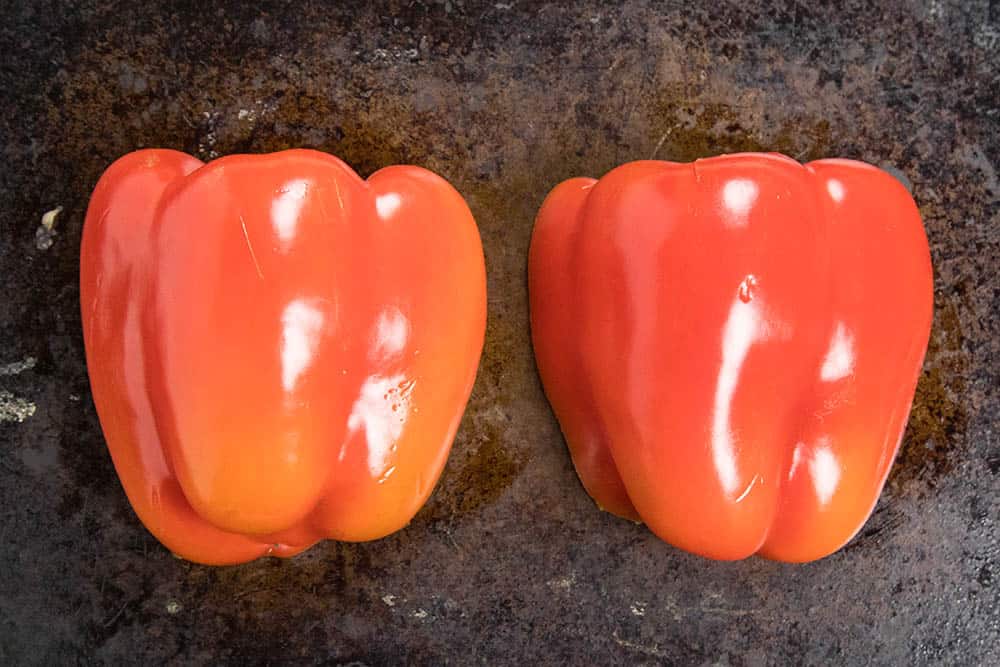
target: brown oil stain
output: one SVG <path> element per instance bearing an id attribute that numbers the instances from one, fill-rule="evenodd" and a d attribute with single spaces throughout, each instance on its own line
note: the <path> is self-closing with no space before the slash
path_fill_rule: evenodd
<path id="1" fill-rule="evenodd" d="M 467 420 L 462 431 L 436 492 L 416 517 L 415 522 L 429 522 L 450 521 L 479 511 L 497 501 L 512 484 L 527 463 L 527 458 L 522 452 L 507 445 L 504 440 L 502 427 L 482 420 Z"/>
<path id="2" fill-rule="evenodd" d="M 907 429 L 896 460 L 888 479 L 889 488 L 895 492 L 912 489 L 921 492 L 929 491 L 952 470 L 955 462 L 960 458 L 959 449 L 964 446 L 968 415 L 961 401 L 966 392 L 965 379 L 970 363 L 962 347 L 963 337 L 957 304 L 953 301 L 943 301 L 938 307 L 929 343 L 924 372 L 919 379 Z"/>
<path id="3" fill-rule="evenodd" d="M 496 501 L 510 486 L 525 464 L 525 459 L 515 450 L 505 446 L 501 428 L 491 424 L 485 424 L 477 429 L 476 439 L 480 440 L 480 444 L 473 454 L 469 456 L 459 472 L 466 489 L 455 497 L 451 509 L 451 515 L 459 516 L 473 512 Z"/>
<path id="4" fill-rule="evenodd" d="M 231 114 L 206 117 L 198 132 L 200 138 L 190 150 L 203 159 L 237 153 L 264 153 L 296 148 L 310 148 L 336 155 L 364 178 L 386 166 L 400 164 L 424 164 L 435 159 L 428 148 L 434 144 L 425 138 L 436 133 L 435 128 L 419 118 L 409 105 L 397 98 L 382 98 L 373 102 L 368 112 L 362 115 L 339 104 L 325 95 L 306 91 L 291 92 L 279 90 L 244 111 L 251 122 L 242 122 Z M 458 151 L 455 146 L 441 150 Z"/>
<path id="5" fill-rule="evenodd" d="M 749 121 L 734 107 L 721 103 L 694 103 L 675 89 L 667 88 L 653 103 L 650 124 L 654 134 L 661 138 L 653 152 L 655 158 L 679 162 L 687 162 L 716 155 L 747 152 L 779 152 L 802 162 L 828 157 L 833 143 L 833 131 L 828 120 L 803 116 L 793 116 L 781 120 L 769 119 L 776 124 L 773 129 L 762 130 L 759 121 Z"/>

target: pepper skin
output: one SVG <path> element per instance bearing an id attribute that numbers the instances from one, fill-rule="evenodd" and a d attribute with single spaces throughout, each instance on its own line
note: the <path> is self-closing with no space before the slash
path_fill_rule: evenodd
<path id="1" fill-rule="evenodd" d="M 537 217 L 528 261 L 532 335 L 541 376 L 584 486 L 602 509 L 645 523 L 660 538 L 680 548 L 715 559 L 741 559 L 756 553 L 775 560 L 800 562 L 823 558 L 848 542 L 871 514 L 903 434 L 928 339 L 932 315 L 932 268 L 919 212 L 906 189 L 894 177 L 863 163 L 832 158 L 803 165 L 777 154 L 736 154 L 681 164 L 653 161 L 627 163 L 598 180 L 577 177 L 558 185 L 547 197 Z"/>
<path id="2" fill-rule="evenodd" d="M 234 155 L 207 163 L 171 150 L 141 150 L 118 159 L 99 180 L 88 209 L 81 248 L 81 302 L 87 361 L 94 399 L 112 458 L 129 500 L 142 522 L 167 548 L 185 559 L 208 564 L 240 563 L 265 555 L 292 556 L 324 538 L 353 541 L 377 539 L 404 527 L 428 498 L 444 465 L 473 384 L 484 338 L 486 306 L 484 257 L 476 225 L 462 197 L 442 178 L 418 167 L 389 166 L 363 181 L 341 160 L 317 151 L 296 150 L 266 155 Z"/>

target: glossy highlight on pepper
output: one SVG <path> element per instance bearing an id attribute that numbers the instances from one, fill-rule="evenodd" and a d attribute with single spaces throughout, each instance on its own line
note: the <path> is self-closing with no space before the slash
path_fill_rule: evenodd
<path id="1" fill-rule="evenodd" d="M 583 485 L 602 509 L 645 523 L 661 538 L 685 550 L 716 559 L 739 559 L 757 553 L 772 559 L 797 562 L 817 559 L 836 551 L 854 536 L 874 508 L 902 438 L 929 337 L 933 295 L 929 250 L 918 210 L 906 189 L 889 174 L 863 163 L 832 158 L 803 165 L 777 154 L 736 154 L 682 164 L 654 161 L 628 163 L 599 179 L 575 178 L 558 185 L 547 197 L 537 217 L 528 261 L 532 336 L 543 385 L 563 431 Z"/>
<path id="2" fill-rule="evenodd" d="M 443 179 L 419 167 L 390 166 L 363 180 L 338 158 L 316 151 L 295 150 L 265 155 L 234 155 L 205 164 L 181 152 L 155 149 L 129 153 L 109 167 L 95 188 L 87 214 L 81 250 L 81 302 L 88 367 L 94 399 L 111 455 L 130 502 L 145 526 L 170 550 L 186 559 L 209 564 L 241 563 L 263 555 L 292 556 L 324 538 L 356 541 L 380 538 L 405 526 L 430 495 L 446 460 L 473 383 L 483 343 L 486 309 L 484 257 L 476 225 L 463 198 Z"/>

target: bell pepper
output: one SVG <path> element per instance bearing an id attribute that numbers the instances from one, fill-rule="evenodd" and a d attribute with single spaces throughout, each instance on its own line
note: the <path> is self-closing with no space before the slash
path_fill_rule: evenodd
<path id="1" fill-rule="evenodd" d="M 599 180 L 578 177 L 561 183 L 548 195 L 537 216 L 530 249 L 529 278 L 532 337 L 544 389 L 554 409 L 582 484 L 601 508 L 647 525 L 661 539 L 685 550 L 716 559 L 740 559 L 755 554 L 782 561 L 810 561 L 833 553 L 852 538 L 872 512 L 902 438 L 927 343 L 932 316 L 932 272 L 927 241 L 918 211 L 908 191 L 894 177 L 865 163 L 831 158 L 803 165 L 777 154 L 737 154 L 682 164 L 646 160 L 618 167 Z"/>
<path id="2" fill-rule="evenodd" d="M 429 496 L 443 468 L 473 384 L 484 339 L 486 303 L 484 258 L 476 225 L 464 200 L 443 178 L 411 165 L 387 167 L 365 181 L 335 156 L 308 150 L 226 157 L 207 163 L 172 150 L 143 150 L 126 155 L 108 168 L 96 186 L 87 212 L 81 250 L 81 303 L 87 361 L 94 399 L 113 462 L 132 507 L 150 532 L 176 555 L 205 564 L 241 563 L 264 555 L 293 556 L 323 538 L 356 541 L 380 538 L 406 525 Z"/>

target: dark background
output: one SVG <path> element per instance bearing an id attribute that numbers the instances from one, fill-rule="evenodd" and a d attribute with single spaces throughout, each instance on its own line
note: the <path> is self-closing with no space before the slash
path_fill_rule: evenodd
<path id="1" fill-rule="evenodd" d="M 0 612 L 0 663 L 327 663 L 652 664 L 1000 663 L 1000 495 L 998 285 L 1000 253 L 1000 2 L 693 2 L 543 5 L 530 2 L 260 3 L 158 2 L 1 2 L 0 7 Z M 146 532 L 130 510 L 107 454 L 88 388 L 78 310 L 78 247 L 88 194 L 106 165 L 125 152 L 148 146 L 179 148 L 203 158 L 305 145 L 336 153 L 365 175 L 386 164 L 415 163 L 444 174 L 466 197 L 481 229 L 489 276 L 489 325 L 479 377 L 444 477 L 409 529 L 372 544 L 323 543 L 293 561 L 264 560 L 235 568 L 207 568 L 175 559 Z M 653 156 L 678 161 L 741 150 L 779 150 L 800 160 L 844 155 L 895 169 L 911 182 L 926 225 L 935 267 L 935 319 L 931 343 L 901 454 L 874 516 L 848 548 L 820 562 L 798 567 L 753 559 L 727 565 L 678 552 L 639 527 L 599 512 L 579 485 L 534 369 L 527 326 L 526 255 L 534 214 L 548 188 L 569 175 L 600 175 L 620 162 Z M 64 207 L 51 232 L 39 228 L 44 211 Z"/>

